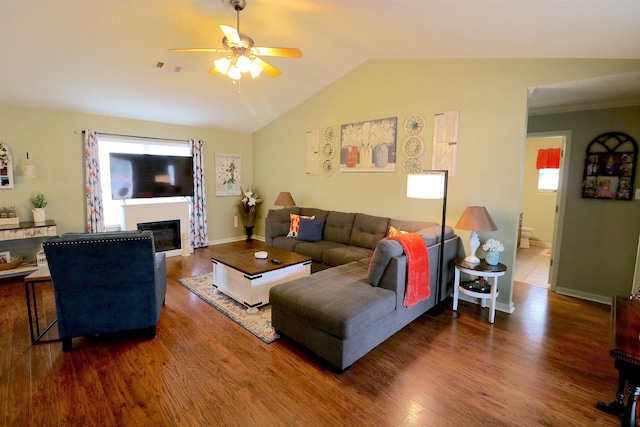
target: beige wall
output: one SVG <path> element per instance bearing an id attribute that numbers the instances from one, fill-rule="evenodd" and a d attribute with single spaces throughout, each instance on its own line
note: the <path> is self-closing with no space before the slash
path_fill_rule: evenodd
<path id="1" fill-rule="evenodd" d="M 523 221 L 523 226 L 530 227 L 535 229 L 531 239 L 531 243 L 536 243 L 547 246 L 551 246 L 553 235 L 554 216 L 557 192 L 550 192 L 538 191 L 538 178 L 539 174 L 536 165 L 538 150 L 549 148 L 562 148 L 563 137 L 546 137 L 544 138 L 527 138 L 526 142 L 525 159 L 523 173 L 522 197 L 521 210 L 524 214 Z"/>
<path id="2" fill-rule="evenodd" d="M 526 129 L 528 88 L 553 83 L 640 70 L 640 61 L 589 60 L 375 60 L 367 62 L 254 134 L 255 178 L 265 196 L 264 214 L 271 207 L 279 191 L 291 191 L 298 205 L 338 210 L 363 212 L 405 219 L 422 219 L 440 221 L 440 203 L 406 198 L 406 178 L 400 167 L 405 158 L 398 147 L 399 164 L 395 174 L 348 174 L 336 172 L 332 177 L 305 175 L 305 133 L 310 130 L 320 130 L 329 124 L 338 130 L 341 124 L 397 116 L 400 124 L 412 113 L 421 113 L 427 118 L 427 128 L 424 135 L 427 148 L 422 158 L 426 168 L 430 167 L 434 113 L 460 109 L 458 174 L 450 179 L 447 224 L 454 225 L 467 205 L 485 205 L 499 228 L 497 232 L 479 233 L 482 241 L 492 236 L 506 244 L 500 260 L 511 268 L 501 281 L 499 301 L 500 309 L 511 309 L 512 275 L 515 257 Z M 464 240 L 467 251 L 469 232 L 457 230 Z M 402 142 L 404 135 L 400 130 L 397 142 Z"/>
<path id="3" fill-rule="evenodd" d="M 49 203 L 46 209 L 47 217 L 56 221 L 59 233 L 86 230 L 86 211 L 84 193 L 84 166 L 82 129 L 92 129 L 109 133 L 187 140 L 193 138 L 205 141 L 204 153 L 207 166 L 205 170 L 208 201 L 208 226 L 210 240 L 223 240 L 243 235 L 242 228 L 233 229 L 233 217 L 237 212 L 238 197 L 215 197 L 215 152 L 242 154 L 242 182 L 250 182 L 253 178 L 253 154 L 250 134 L 127 119 L 94 115 L 57 110 L 0 105 L 0 139 L 11 147 L 14 159 L 15 190 L 0 190 L 0 206 L 16 205 L 19 209 L 19 215 L 22 220 L 32 220 L 30 199 L 39 189 L 47 196 Z M 36 179 L 28 179 L 23 176 L 23 168 L 27 151 L 36 169 Z"/>

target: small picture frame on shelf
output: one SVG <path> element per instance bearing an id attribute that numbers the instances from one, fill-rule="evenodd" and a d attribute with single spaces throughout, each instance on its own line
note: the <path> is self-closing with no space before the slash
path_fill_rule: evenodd
<path id="1" fill-rule="evenodd" d="M 0 251 L 0 264 L 2 264 L 9 263 L 11 259 L 10 251 Z"/>
<path id="2" fill-rule="evenodd" d="M 7 144 L 0 141 L 0 189 L 14 189 L 13 163 L 11 151 Z"/>

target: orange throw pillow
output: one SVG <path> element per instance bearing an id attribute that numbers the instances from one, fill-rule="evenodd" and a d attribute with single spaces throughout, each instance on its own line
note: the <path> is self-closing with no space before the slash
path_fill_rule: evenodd
<path id="1" fill-rule="evenodd" d="M 297 214 L 290 214 L 290 227 L 289 232 L 286 237 L 297 237 L 299 230 L 300 222 L 300 218 L 311 219 L 311 220 L 315 219 L 315 216 L 301 216 Z"/>
<path id="2" fill-rule="evenodd" d="M 389 226 L 389 231 L 387 235 L 387 237 L 393 237 L 399 235 L 407 234 L 409 232 L 401 230 L 400 230 L 392 226 Z"/>

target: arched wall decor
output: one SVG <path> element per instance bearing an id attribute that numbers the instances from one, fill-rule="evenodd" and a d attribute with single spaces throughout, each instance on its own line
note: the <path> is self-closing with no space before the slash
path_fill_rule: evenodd
<path id="1" fill-rule="evenodd" d="M 635 178 L 635 170 L 638 151 L 636 141 L 629 135 L 619 132 L 609 132 L 598 136 L 587 146 L 583 180 L 582 198 L 621 200 L 632 200 Z"/>

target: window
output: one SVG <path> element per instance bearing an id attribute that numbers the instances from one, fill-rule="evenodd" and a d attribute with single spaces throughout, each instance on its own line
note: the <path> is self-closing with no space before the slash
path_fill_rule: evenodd
<path id="1" fill-rule="evenodd" d="M 98 135 L 99 160 L 100 164 L 100 174 L 104 213 L 104 222 L 107 230 L 119 230 L 121 222 L 121 207 L 124 203 L 124 200 L 113 200 L 111 193 L 111 185 L 109 153 L 119 153 L 148 154 L 160 155 L 191 156 L 190 148 L 187 142 L 182 143 L 178 142 L 166 142 L 159 140 L 150 140 L 121 137 L 110 137 Z M 132 199 L 126 201 L 127 204 L 145 204 L 157 202 L 157 199 Z M 184 197 L 169 197 L 167 198 L 162 198 L 162 202 L 183 201 Z"/>
<path id="2" fill-rule="evenodd" d="M 559 176 L 559 169 L 553 168 L 547 168 L 543 169 L 539 169 L 538 186 L 538 191 L 550 192 L 554 192 L 558 190 Z"/>

